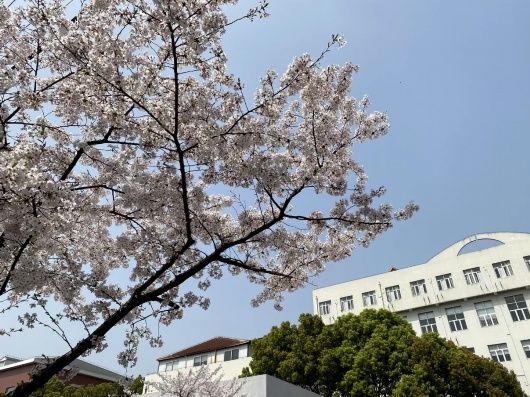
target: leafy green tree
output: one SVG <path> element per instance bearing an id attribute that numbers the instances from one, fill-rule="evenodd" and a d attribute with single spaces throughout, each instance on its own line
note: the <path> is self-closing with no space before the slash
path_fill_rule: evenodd
<path id="1" fill-rule="evenodd" d="M 411 374 L 404 376 L 396 386 L 392 396 L 401 397 L 416 395 L 478 396 L 492 396 L 503 397 L 524 395 L 514 373 L 508 370 L 500 364 L 473 354 L 462 348 L 457 347 L 451 342 L 443 339 L 434 334 L 427 334 L 420 338 L 417 338 L 411 347 L 413 368 Z"/>
<path id="2" fill-rule="evenodd" d="M 318 379 L 319 372 L 317 359 L 322 347 L 323 338 L 320 337 L 324 329 L 324 325 L 319 317 L 306 314 L 302 314 L 299 318 L 299 325 L 295 326 L 286 321 L 277 327 L 273 327 L 266 337 L 253 341 L 252 350 L 260 353 L 252 356 L 251 371 L 245 370 L 242 375 L 251 375 L 255 373 L 266 373 L 295 384 L 300 385 L 312 390 L 318 390 L 318 385 L 313 384 L 315 379 Z"/>
<path id="3" fill-rule="evenodd" d="M 46 383 L 44 387 L 32 393 L 30 397 L 129 397 L 135 394 L 141 394 L 143 389 L 143 378 L 139 375 L 126 387 L 120 384 L 114 383 L 102 383 L 94 385 L 89 385 L 78 387 L 67 385 L 57 377 L 53 377 Z"/>
<path id="4" fill-rule="evenodd" d="M 325 326 L 319 317 L 306 314 L 301 315 L 298 326 L 287 322 L 271 329 L 270 333 L 252 343 L 253 351 L 250 367 L 244 370 L 242 376 L 269 374 L 329 397 L 334 396 L 370 397 L 441 396 L 464 397 L 474 396 L 523 397 L 524 395 L 515 375 L 503 366 L 488 359 L 477 356 L 432 333 L 417 336 L 408 322 L 396 314 L 383 310 L 366 310 L 358 315 L 341 316 L 334 324 Z"/>
<path id="5" fill-rule="evenodd" d="M 144 378 L 140 375 L 139 375 L 131 381 L 127 388 L 128 393 L 131 395 L 138 394 L 142 394 L 144 386 Z"/>

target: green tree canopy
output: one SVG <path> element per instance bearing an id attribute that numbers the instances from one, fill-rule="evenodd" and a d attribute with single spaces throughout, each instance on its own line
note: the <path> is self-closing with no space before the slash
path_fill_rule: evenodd
<path id="1" fill-rule="evenodd" d="M 135 394 L 141 394 L 143 389 L 143 378 L 139 376 L 134 379 L 125 387 L 123 385 L 115 383 L 102 383 L 94 385 L 88 385 L 79 387 L 66 384 L 56 376 L 55 376 L 47 382 L 44 387 L 31 394 L 31 397 L 130 397 Z"/>
<path id="2" fill-rule="evenodd" d="M 269 334 L 252 342 L 252 359 L 249 369 L 243 370 L 243 376 L 261 374 L 268 374 L 298 385 L 326 396 L 380 397 L 437 396 L 465 397 L 474 396 L 518 397 L 525 396 L 515 375 L 500 364 L 478 356 L 432 333 L 417 336 L 408 322 L 396 314 L 383 310 L 366 310 L 358 315 L 351 314 L 339 317 L 334 324 L 325 326 L 318 316 L 302 314 L 297 325 L 286 322 L 272 328 Z"/>

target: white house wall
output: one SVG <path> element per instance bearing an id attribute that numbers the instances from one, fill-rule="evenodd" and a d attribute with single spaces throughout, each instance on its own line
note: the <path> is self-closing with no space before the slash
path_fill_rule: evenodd
<path id="1" fill-rule="evenodd" d="M 196 371 L 200 366 L 194 366 L 194 357 L 208 355 L 208 366 L 213 372 L 216 368 L 221 367 L 220 374 L 223 380 L 230 380 L 238 377 L 241 373 L 244 367 L 248 367 L 252 358 L 248 356 L 249 349 L 248 345 L 244 345 L 195 355 L 171 360 L 167 360 L 159 364 L 159 370 L 157 373 L 145 375 L 145 383 L 156 383 L 161 381 L 159 373 L 170 376 L 177 372 L 182 372 L 186 374 L 190 371 Z M 228 350 L 234 350 L 239 349 L 239 358 L 234 360 L 224 361 L 224 352 Z M 172 366 L 173 370 L 166 370 L 166 362 L 178 363 Z M 156 390 L 152 385 L 150 388 L 146 388 L 146 392 Z"/>
<path id="2" fill-rule="evenodd" d="M 222 378 L 226 380 L 237 378 L 241 373 L 243 368 L 249 366 L 252 357 L 245 357 L 240 359 L 223 362 L 211 363 L 207 365 L 213 372 L 217 367 L 221 367 L 220 373 L 221 371 L 223 375 Z M 181 368 L 176 370 L 161 372 L 161 374 L 170 376 L 173 373 L 180 372 L 187 373 L 191 370 L 194 371 L 198 369 L 199 367 L 190 366 L 185 368 Z M 155 373 L 146 375 L 146 381 L 153 382 L 160 381 L 159 373 Z"/>

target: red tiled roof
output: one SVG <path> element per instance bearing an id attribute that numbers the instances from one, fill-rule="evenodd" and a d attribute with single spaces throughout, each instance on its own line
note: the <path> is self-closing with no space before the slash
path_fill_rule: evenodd
<path id="1" fill-rule="evenodd" d="M 251 341 L 244 339 L 239 339 L 223 337 L 216 337 L 209 340 L 200 343 L 182 350 L 176 352 L 169 355 L 164 356 L 157 359 L 158 361 L 162 361 L 172 359 L 204 353 L 238 346 L 246 344 Z"/>

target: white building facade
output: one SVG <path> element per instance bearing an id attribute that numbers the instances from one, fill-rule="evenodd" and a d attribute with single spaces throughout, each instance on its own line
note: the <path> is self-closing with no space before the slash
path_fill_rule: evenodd
<path id="1" fill-rule="evenodd" d="M 158 358 L 158 372 L 146 375 L 144 393 L 156 392 L 155 386 L 149 386 L 150 383 L 161 382 L 160 374 L 165 375 L 169 375 L 178 371 L 187 373 L 192 369 L 197 368 L 203 365 L 208 365 L 212 371 L 221 366 L 219 375 L 222 375 L 222 379 L 229 380 L 236 378 L 240 375 L 244 367 L 248 367 L 251 361 L 250 352 L 250 341 L 245 339 L 241 339 L 222 337 L 216 337 L 201 343 L 197 344 L 163 357 Z"/>
<path id="2" fill-rule="evenodd" d="M 436 332 L 441 336 L 468 348 L 477 354 L 500 362 L 515 373 L 525 392 L 530 395 L 530 233 L 484 233 L 467 238 L 454 244 L 422 264 L 314 290 L 313 295 L 314 313 L 319 314 L 327 325 L 334 322 L 337 317 L 349 313 L 358 313 L 367 308 L 385 309 L 401 314 L 412 326 L 417 334 Z M 481 240 L 493 240 L 500 243 L 493 247 L 463 254 L 464 247 Z"/>

